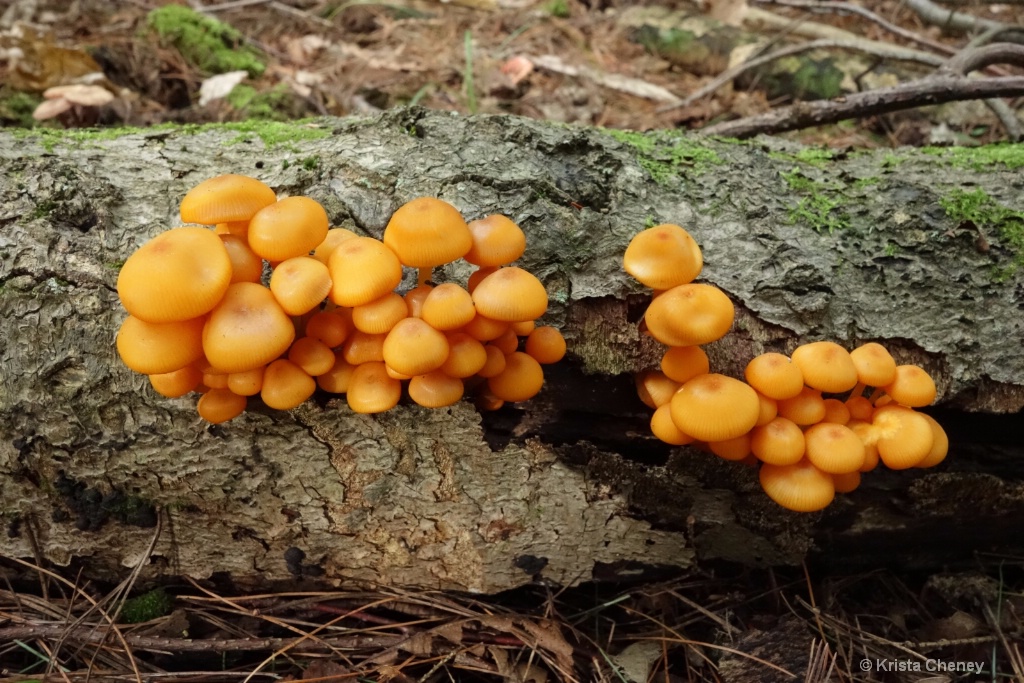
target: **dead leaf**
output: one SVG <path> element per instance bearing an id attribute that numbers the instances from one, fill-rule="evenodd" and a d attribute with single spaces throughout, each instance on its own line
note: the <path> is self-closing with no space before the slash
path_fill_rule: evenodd
<path id="1" fill-rule="evenodd" d="M 200 89 L 199 106 L 205 106 L 215 100 L 224 98 L 228 96 L 234 88 L 247 78 L 248 74 L 245 70 L 227 72 L 216 75 L 206 79 L 201 84 Z"/>
<path id="2" fill-rule="evenodd" d="M 746 0 L 711 0 L 708 9 L 708 13 L 711 18 L 730 26 L 741 26 L 748 12 L 748 6 Z"/>

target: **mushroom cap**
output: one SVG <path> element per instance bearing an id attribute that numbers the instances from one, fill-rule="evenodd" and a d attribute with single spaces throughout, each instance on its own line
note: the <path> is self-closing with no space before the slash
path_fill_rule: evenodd
<path id="1" fill-rule="evenodd" d="M 82 84 L 68 84 L 49 88 L 43 92 L 43 98 L 48 99 L 64 99 L 73 104 L 88 107 L 96 107 L 105 105 L 113 101 L 116 97 L 108 90 L 98 85 Z"/>
<path id="2" fill-rule="evenodd" d="M 634 374 L 634 380 L 637 392 L 641 401 L 650 408 L 655 409 L 669 402 L 683 384 L 668 377 L 662 372 L 655 370 L 649 370 Z"/>
<path id="3" fill-rule="evenodd" d="M 521 257 L 526 248 L 526 238 L 519 226 L 506 216 L 496 214 L 469 222 L 468 227 L 472 236 L 472 247 L 463 257 L 467 262 L 481 267 L 498 266 L 510 263 Z"/>
<path id="4" fill-rule="evenodd" d="M 473 246 L 473 237 L 466 223 L 457 209 L 443 200 L 430 197 L 420 197 L 403 205 L 391 216 L 383 235 L 383 242 L 396 254 L 403 265 L 420 268 L 429 268 L 441 265 L 463 257 Z"/>
<path id="5" fill-rule="evenodd" d="M 305 336 L 321 340 L 332 349 L 341 345 L 353 330 L 353 326 L 349 308 L 338 308 L 330 311 L 321 311 L 313 314 L 305 323 Z"/>
<path id="6" fill-rule="evenodd" d="M 272 189 L 255 178 L 232 174 L 225 174 L 203 181 L 187 192 L 181 203 L 180 210 L 181 217 L 184 222 L 208 225 L 233 222 L 248 221 L 260 210 L 277 202 L 276 195 Z"/>
<path id="7" fill-rule="evenodd" d="M 827 341 L 818 341 L 799 346 L 792 354 L 793 363 L 799 367 L 803 375 L 805 384 L 810 387 L 828 393 L 839 393 L 848 391 L 854 388 L 858 381 L 857 369 L 848 351 L 838 344 Z"/>
<path id="8" fill-rule="evenodd" d="M 838 493 L 850 493 L 858 488 L 862 479 L 860 471 L 855 472 L 832 474 L 835 490 Z"/>
<path id="9" fill-rule="evenodd" d="M 728 297 L 715 286 L 704 284 L 684 284 L 672 288 L 657 296 L 649 306 L 644 318 L 648 331 L 659 341 L 670 346 L 694 346 L 709 343 L 723 337 L 731 327 L 734 317 L 734 306 Z"/>
<path id="10" fill-rule="evenodd" d="M 671 409 L 670 405 L 666 403 L 655 410 L 651 418 L 650 425 L 652 433 L 660 440 L 671 445 L 681 446 L 694 442 L 694 438 L 684 433 L 676 426 L 671 417 Z"/>
<path id="11" fill-rule="evenodd" d="M 497 398 L 507 402 L 516 402 L 530 399 L 538 393 L 543 385 L 543 371 L 539 363 L 533 358 L 525 353 L 518 351 L 505 356 L 505 366 L 502 371 L 488 379 L 487 386 L 491 393 Z"/>
<path id="12" fill-rule="evenodd" d="M 455 283 L 446 283 L 435 286 L 428 294 L 423 301 L 419 317 L 436 329 L 442 331 L 447 331 L 460 328 L 472 321 L 476 314 L 476 309 L 472 297 L 468 291 Z"/>
<path id="13" fill-rule="evenodd" d="M 798 366 L 792 362 L 790 358 L 780 353 L 768 352 L 757 356 L 748 363 L 745 370 L 745 378 L 748 383 L 761 394 L 776 400 L 788 399 L 797 396 L 804 388 L 804 382 L 803 375 Z"/>
<path id="14" fill-rule="evenodd" d="M 327 373 L 317 376 L 316 381 L 318 386 L 325 391 L 332 393 L 346 393 L 348 388 L 351 377 L 357 366 L 348 363 L 344 358 L 341 351 L 334 351 L 335 363 Z"/>
<path id="15" fill-rule="evenodd" d="M 516 267 L 508 267 L 499 269 L 479 282 L 471 296 L 479 314 L 494 320 L 508 322 L 517 322 L 535 319 L 543 315 L 547 308 L 548 298 L 544 286 L 534 275 L 523 269 Z"/>
<path id="16" fill-rule="evenodd" d="M 263 265 L 263 260 L 249 248 L 245 240 L 237 236 L 229 234 L 220 234 L 219 236 L 223 243 L 231 263 L 232 274 L 229 283 L 242 282 L 248 282 L 259 283 L 262 277 Z"/>
<path id="17" fill-rule="evenodd" d="M 830 474 L 840 474 L 858 471 L 865 463 L 865 448 L 859 437 L 850 429 L 843 425 L 823 422 L 812 426 L 804 432 L 807 459 L 819 469 Z"/>
<path id="18" fill-rule="evenodd" d="M 387 334 L 371 334 L 357 330 L 348 336 L 342 347 L 343 356 L 347 362 L 353 365 L 359 365 L 369 362 L 383 362 L 383 345 Z"/>
<path id="19" fill-rule="evenodd" d="M 202 373 L 194 364 L 166 373 L 149 375 L 151 385 L 156 392 L 168 398 L 177 398 L 185 395 L 196 389 L 202 380 Z"/>
<path id="20" fill-rule="evenodd" d="M 496 338 L 490 341 L 489 344 L 499 349 L 503 354 L 508 355 L 518 350 L 519 344 L 519 340 L 509 325 L 503 333 Z"/>
<path id="21" fill-rule="evenodd" d="M 218 424 L 230 420 L 244 412 L 247 402 L 246 397 L 235 394 L 224 388 L 211 389 L 202 395 L 197 404 L 197 410 L 201 418 L 213 424 Z"/>
<path id="22" fill-rule="evenodd" d="M 739 436 L 725 440 L 709 442 L 708 446 L 711 452 L 723 459 L 731 461 L 738 461 L 743 460 L 751 454 L 751 437 L 748 432 Z"/>
<path id="23" fill-rule="evenodd" d="M 759 408 L 759 416 L 756 425 L 761 426 L 773 420 L 778 414 L 778 404 L 776 400 L 764 396 L 758 392 Z"/>
<path id="24" fill-rule="evenodd" d="M 400 321 L 408 316 L 408 309 L 405 298 L 394 292 L 389 292 L 380 298 L 352 309 L 352 322 L 356 329 L 369 334 L 386 334 Z"/>
<path id="25" fill-rule="evenodd" d="M 241 396 L 253 396 L 259 393 L 262 389 L 265 365 L 254 369 L 235 373 L 230 373 L 227 377 L 227 387 L 231 392 Z"/>
<path id="26" fill-rule="evenodd" d="M 849 352 L 857 371 L 858 381 L 862 384 L 875 387 L 884 386 L 890 383 L 895 379 L 896 371 L 896 362 L 888 351 L 880 343 L 868 342 Z"/>
<path id="27" fill-rule="evenodd" d="M 322 242 L 314 248 L 313 257 L 328 266 L 330 256 L 339 244 L 358 235 L 350 230 L 342 228 L 330 228 Z"/>
<path id="28" fill-rule="evenodd" d="M 699 346 L 670 347 L 661 358 L 661 369 L 664 374 L 676 382 L 683 383 L 699 375 L 710 373 L 710 364 L 706 352 Z"/>
<path id="29" fill-rule="evenodd" d="M 505 354 L 499 349 L 489 344 L 485 344 L 484 349 L 486 356 L 485 363 L 476 374 L 484 378 L 489 378 L 494 377 L 504 371 L 507 363 Z"/>
<path id="30" fill-rule="evenodd" d="M 120 271 L 117 282 L 117 290 L 122 303 L 131 315 L 149 322 L 166 322 L 186 320 L 198 317 L 212 310 L 222 298 L 231 282 L 232 264 L 223 241 L 210 230 L 196 227 L 179 227 L 164 232 L 145 243 L 126 260 Z"/>
<path id="31" fill-rule="evenodd" d="M 498 338 L 510 327 L 507 322 L 492 319 L 479 313 L 466 325 L 460 330 L 481 341 L 490 341 Z"/>
<path id="32" fill-rule="evenodd" d="M 428 373 L 441 367 L 449 355 L 450 349 L 446 336 L 419 318 L 405 318 L 394 326 L 385 338 L 382 350 L 384 362 L 391 368 L 400 373 L 411 377 Z"/>
<path id="33" fill-rule="evenodd" d="M 295 329 L 291 320 L 268 289 L 256 283 L 238 283 L 230 285 L 221 302 L 211 311 L 202 333 L 202 344 L 206 357 L 213 366 L 227 373 L 240 372 L 266 365 L 286 352 L 295 337 Z"/>
<path id="34" fill-rule="evenodd" d="M 422 318 L 422 310 L 423 304 L 426 298 L 433 289 L 434 286 L 429 284 L 421 284 L 414 288 L 407 291 L 404 297 L 408 310 L 408 317 Z"/>
<path id="35" fill-rule="evenodd" d="M 848 411 L 851 420 L 870 421 L 875 407 L 871 404 L 870 400 L 862 396 L 851 396 L 845 401 L 845 405 Z"/>
<path id="36" fill-rule="evenodd" d="M 122 324 L 116 338 L 116 346 L 120 357 L 127 367 L 136 372 L 148 375 L 159 375 L 183 369 L 203 357 L 202 335 L 205 319 L 201 317 L 189 320 L 160 323 L 147 322 L 129 315 Z"/>
<path id="37" fill-rule="evenodd" d="M 388 376 L 384 363 L 377 361 L 362 364 L 355 368 L 348 380 L 348 385 L 346 394 L 348 403 L 353 412 L 365 414 L 384 412 L 394 407 L 398 402 L 401 396 L 401 382 Z"/>
<path id="38" fill-rule="evenodd" d="M 903 405 L 911 407 L 922 407 L 930 405 L 936 399 L 937 391 L 934 382 L 928 373 L 918 366 L 912 365 L 901 365 L 896 367 L 895 376 L 892 382 L 884 386 L 884 391 L 897 402 Z"/>
<path id="39" fill-rule="evenodd" d="M 280 305 L 289 315 L 300 316 L 318 307 L 324 300 L 332 286 L 328 268 L 321 262 L 308 256 L 297 256 L 282 261 L 273 270 L 269 283 L 269 288 Z"/>
<path id="40" fill-rule="evenodd" d="M 402 267 L 397 256 L 384 244 L 377 240 L 367 237 L 354 237 L 340 243 L 331 255 L 328 264 L 333 285 L 330 294 L 331 301 L 341 306 L 352 307 L 367 304 L 389 293 L 402 281 Z"/>
<path id="41" fill-rule="evenodd" d="M 897 405 L 888 405 L 875 410 L 872 423 L 877 435 L 877 446 L 879 457 L 889 469 L 900 470 L 918 466 L 931 452 L 935 437 L 932 427 L 922 414 L 905 407 Z"/>
<path id="42" fill-rule="evenodd" d="M 543 365 L 556 363 L 564 358 L 567 348 L 566 341 L 561 333 L 557 328 L 550 326 L 540 326 L 531 331 L 527 337 L 524 347 L 525 352 Z M 513 336 L 516 331 L 512 330 Z"/>
<path id="43" fill-rule="evenodd" d="M 445 374 L 441 371 L 434 371 L 429 373 L 412 377 L 409 381 L 408 390 L 409 396 L 416 404 L 429 408 L 439 408 L 451 405 L 457 402 L 463 397 L 464 387 L 462 380 Z"/>
<path id="44" fill-rule="evenodd" d="M 780 400 L 777 404 L 778 415 L 785 417 L 797 424 L 803 426 L 816 424 L 825 418 L 825 405 L 820 391 L 809 387 L 804 387 L 798 395 L 791 398 Z"/>
<path id="45" fill-rule="evenodd" d="M 850 410 L 844 402 L 834 398 L 823 399 L 825 413 L 822 422 L 844 425 L 848 423 L 851 418 Z"/>
<path id="46" fill-rule="evenodd" d="M 321 205 L 310 197 L 295 196 L 282 199 L 259 210 L 250 220 L 248 232 L 249 247 L 257 254 L 268 261 L 277 262 L 299 256 L 306 256 L 322 243 L 328 234 L 329 224 L 327 214 Z"/>
<path id="47" fill-rule="evenodd" d="M 830 475 L 818 469 L 804 458 L 796 464 L 788 465 L 779 465 L 763 464 L 760 470 L 759 477 L 762 488 L 771 499 L 781 506 L 797 512 L 810 512 L 820 510 L 828 506 L 834 498 L 835 492 L 834 482 Z"/>
<path id="48" fill-rule="evenodd" d="M 633 237 L 624 254 L 623 263 L 625 271 L 646 286 L 656 290 L 665 290 L 692 282 L 699 274 L 703 265 L 702 255 L 699 246 L 689 233 L 678 225 L 663 224 L 645 230 Z"/>
<path id="49" fill-rule="evenodd" d="M 482 343 L 464 332 L 457 331 L 446 334 L 449 345 L 449 354 L 439 370 L 450 376 L 462 379 L 473 376 L 483 369 L 487 361 L 487 351 Z"/>
<path id="50" fill-rule="evenodd" d="M 472 294 L 479 283 L 488 276 L 499 270 L 499 266 L 492 266 L 488 267 L 480 267 L 473 271 L 468 278 L 466 289 Z"/>
<path id="51" fill-rule="evenodd" d="M 932 429 L 933 439 L 933 444 L 926 457 L 915 466 L 921 468 L 928 468 L 933 467 L 941 463 L 945 458 L 948 453 L 949 443 L 948 437 L 941 425 L 933 418 L 929 415 L 923 413 L 919 413 L 928 422 Z"/>
<path id="52" fill-rule="evenodd" d="M 721 441 L 737 437 L 751 430 L 756 424 L 760 411 L 757 393 L 748 385 L 738 380 L 719 374 L 712 373 L 698 376 L 683 384 L 671 399 L 671 413 L 673 420 L 680 430 L 702 441 Z"/>
<path id="53" fill-rule="evenodd" d="M 529 320 L 527 321 L 522 321 L 513 323 L 509 326 L 518 337 L 528 337 L 537 327 L 535 320 Z"/>
<path id="54" fill-rule="evenodd" d="M 321 375 L 331 370 L 335 363 L 334 351 L 321 341 L 310 337 L 303 337 L 296 340 L 289 349 L 287 359 L 299 367 L 307 374 L 313 377 Z"/>
<path id="55" fill-rule="evenodd" d="M 754 455 L 763 462 L 775 465 L 791 465 L 797 463 L 803 458 L 805 451 L 805 443 L 804 432 L 794 422 L 782 417 L 777 417 L 764 425 L 756 427 L 751 431 L 751 449 Z"/>
<path id="56" fill-rule="evenodd" d="M 298 406 L 312 396 L 317 386 L 315 380 L 298 365 L 290 360 L 284 359 L 279 359 L 270 363 L 266 368 L 260 393 L 261 398 L 268 407 L 279 410 L 289 410 Z"/>

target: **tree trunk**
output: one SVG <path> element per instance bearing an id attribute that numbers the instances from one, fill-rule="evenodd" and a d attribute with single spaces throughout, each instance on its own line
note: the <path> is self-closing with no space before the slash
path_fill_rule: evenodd
<path id="1" fill-rule="evenodd" d="M 6 527 L 3 555 L 79 564 L 85 577 L 114 578 L 142 561 L 157 535 L 143 576 L 223 574 L 252 588 L 296 577 L 496 592 L 540 577 L 565 584 L 592 578 L 624 578 L 648 567 L 685 567 L 710 558 L 764 565 L 800 562 L 809 552 L 833 562 L 876 564 L 909 547 L 922 567 L 967 560 L 978 550 L 1023 551 L 1018 519 L 1024 510 L 1024 461 L 1018 412 L 1024 404 L 1022 317 L 1020 148 L 846 153 L 810 151 L 776 140 L 745 144 L 664 134 L 620 134 L 514 119 L 407 110 L 372 119 L 154 130 L 115 136 L 87 133 L 0 134 L 0 305 L 3 345 L 0 355 L 0 512 Z M 281 194 L 305 194 L 323 203 L 333 223 L 379 237 L 392 210 L 417 195 L 440 195 L 472 218 L 504 212 L 525 228 L 529 242 L 523 265 L 544 280 L 553 303 L 548 316 L 569 338 L 569 357 L 549 372 L 545 390 L 534 400 L 482 416 L 467 402 L 439 411 L 404 405 L 379 416 L 356 416 L 337 398 L 323 395 L 291 412 L 268 411 L 253 401 L 244 416 L 214 427 L 196 418 L 194 398 L 164 399 L 120 363 L 112 343 L 123 314 L 114 289 L 119 264 L 140 244 L 178 222 L 176 206 L 187 189 L 207 177 L 228 172 L 258 176 Z M 704 278 L 730 294 L 739 311 L 732 333 L 709 348 L 715 370 L 738 376 L 748 359 L 764 350 L 788 351 L 804 340 L 831 339 L 847 346 L 879 339 L 902 361 L 922 364 L 936 379 L 953 452 L 937 471 L 870 473 L 861 489 L 815 515 L 782 511 L 760 492 L 754 470 L 693 450 L 662 446 L 646 430 L 650 412 L 636 399 L 629 373 L 657 364 L 661 350 L 636 329 L 648 296 L 619 269 L 624 246 L 641 227 L 660 222 L 682 223 L 705 248 Z M 445 275 L 464 279 L 467 270 L 453 267 Z"/>

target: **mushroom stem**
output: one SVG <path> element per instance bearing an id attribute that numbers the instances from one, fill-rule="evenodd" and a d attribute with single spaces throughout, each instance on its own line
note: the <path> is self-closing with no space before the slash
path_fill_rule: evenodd
<path id="1" fill-rule="evenodd" d="M 855 386 L 851 391 L 847 399 L 862 396 L 864 390 L 867 386 L 862 382 L 858 382 Z"/>
<path id="2" fill-rule="evenodd" d="M 426 284 L 431 279 L 433 267 L 420 267 L 418 270 L 418 286 L 422 286 Z"/>
<path id="3" fill-rule="evenodd" d="M 885 391 L 882 387 L 876 387 L 872 392 L 869 397 L 869 399 L 873 405 L 877 405 L 878 401 L 887 395 Z"/>

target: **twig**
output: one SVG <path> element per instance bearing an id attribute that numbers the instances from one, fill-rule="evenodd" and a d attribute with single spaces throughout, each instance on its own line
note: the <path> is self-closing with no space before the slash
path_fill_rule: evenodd
<path id="1" fill-rule="evenodd" d="M 910 59 L 914 61 L 923 62 L 919 56 L 887 55 L 867 51 L 862 43 L 828 39 L 822 39 L 806 43 L 785 47 L 762 56 L 751 59 L 727 70 L 679 102 L 659 108 L 658 113 L 688 106 L 714 92 L 744 73 L 776 60 L 793 55 L 819 49 L 840 49 L 863 52 L 868 52 L 877 56 L 898 59 Z M 943 62 L 941 58 L 929 55 L 923 63 L 939 67 Z"/>
<path id="2" fill-rule="evenodd" d="M 804 9 L 811 11 L 836 12 L 843 14 L 854 14 L 862 17 L 878 25 L 887 31 L 940 53 L 951 55 L 956 53 L 956 48 L 951 47 L 894 24 L 875 13 L 863 7 L 845 1 L 829 0 L 754 0 L 759 3 Z"/>
<path id="3" fill-rule="evenodd" d="M 800 103 L 755 116 L 714 125 L 701 130 L 701 134 L 743 138 L 763 133 L 775 133 L 832 123 L 849 118 L 882 114 L 915 107 L 954 101 L 1024 95 L 1024 76 L 970 79 L 966 74 L 993 63 L 1024 63 L 1024 47 L 1002 43 L 972 50 L 964 51 L 943 65 L 932 75 L 899 85 L 822 101 Z"/>
<path id="4" fill-rule="evenodd" d="M 970 33 L 989 30 L 997 28 L 1002 29 L 1016 28 L 1021 33 L 1014 42 L 1019 42 L 1024 35 L 1024 27 L 1013 27 L 1004 23 L 986 19 L 944 8 L 934 3 L 930 0 L 905 0 L 906 6 L 916 13 L 924 22 L 940 27 L 944 30 L 965 33 Z"/>

